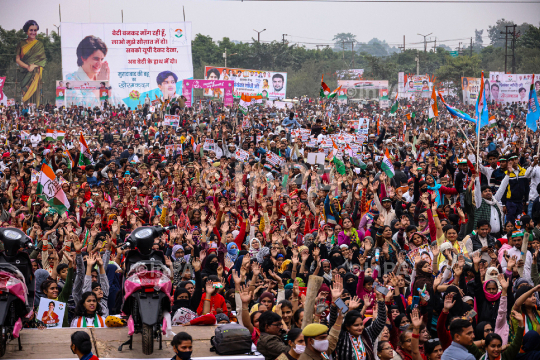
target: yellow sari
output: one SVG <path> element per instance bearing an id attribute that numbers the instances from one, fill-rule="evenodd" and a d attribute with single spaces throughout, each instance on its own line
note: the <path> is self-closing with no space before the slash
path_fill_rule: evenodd
<path id="1" fill-rule="evenodd" d="M 43 44 L 36 39 L 29 42 L 26 40 L 22 40 L 17 47 L 16 52 L 19 56 L 21 61 L 28 65 L 34 64 L 38 66 L 31 72 L 24 68 L 19 68 L 19 70 L 23 75 L 23 79 L 21 80 L 21 84 L 23 95 L 23 102 L 30 102 L 39 105 L 42 81 L 42 76 L 43 68 L 46 64 L 46 56 Z"/>

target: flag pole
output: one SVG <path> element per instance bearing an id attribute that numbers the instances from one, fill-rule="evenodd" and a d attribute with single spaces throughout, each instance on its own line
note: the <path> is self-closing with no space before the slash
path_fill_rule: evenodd
<path id="1" fill-rule="evenodd" d="M 477 175 L 479 172 L 479 163 L 480 165 L 479 156 L 480 138 L 480 118 L 478 118 L 477 121 L 477 144 L 476 159 L 477 171 Z"/>
<path id="2" fill-rule="evenodd" d="M 467 137 L 465 132 L 462 128 L 459 122 L 456 120 L 455 122 L 458 126 L 461 131 L 464 135 L 466 139 L 468 147 L 470 144 L 470 149 L 473 150 L 474 150 L 473 146 L 472 145 Z"/>

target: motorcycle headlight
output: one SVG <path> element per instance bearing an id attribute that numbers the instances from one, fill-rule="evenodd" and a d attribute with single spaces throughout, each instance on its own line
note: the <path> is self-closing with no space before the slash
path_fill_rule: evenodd
<path id="1" fill-rule="evenodd" d="M 17 240 L 21 239 L 22 235 L 20 233 L 13 230 L 7 229 L 8 230 L 4 230 L 3 235 L 8 239 L 13 240 Z"/>
<path id="2" fill-rule="evenodd" d="M 135 238 L 140 239 L 144 239 L 149 237 L 152 236 L 153 233 L 151 229 L 149 228 L 143 228 L 135 233 L 134 236 Z"/>

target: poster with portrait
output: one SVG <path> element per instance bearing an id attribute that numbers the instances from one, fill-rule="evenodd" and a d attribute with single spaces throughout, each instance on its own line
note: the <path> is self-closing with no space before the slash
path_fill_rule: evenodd
<path id="1" fill-rule="evenodd" d="M 260 95 L 265 99 L 273 100 L 286 98 L 287 80 L 287 72 L 278 72 L 259 70 L 253 70 L 223 67 L 219 67 L 205 66 L 204 80 L 234 80 L 234 98 L 240 98 L 242 94 L 251 95 Z M 223 96 L 221 89 L 204 89 L 204 96 L 222 98 Z"/>
<path id="2" fill-rule="evenodd" d="M 178 115 L 164 115 L 163 125 L 166 126 L 172 126 L 176 127 L 179 126 L 180 118 Z"/>
<path id="3" fill-rule="evenodd" d="M 535 75 L 533 80 L 533 74 L 506 74 L 499 72 L 490 72 L 489 79 L 484 79 L 484 86 L 486 90 L 486 98 L 490 101 L 494 100 L 497 103 L 505 103 L 522 102 L 520 103 L 528 102 L 531 82 L 534 81 L 535 88 L 538 94 L 540 90 L 540 75 Z"/>
<path id="4" fill-rule="evenodd" d="M 203 150 L 208 151 L 215 151 L 216 145 L 215 141 L 212 139 L 206 138 L 203 146 Z"/>
<path id="5" fill-rule="evenodd" d="M 140 104 L 144 104 L 147 97 L 151 100 L 175 98 L 181 94 L 183 79 L 193 79 L 191 43 L 192 33 L 191 22 L 139 23 L 73 23 L 61 22 L 62 38 L 62 68 L 64 81 L 109 81 L 109 103 L 116 105 L 123 105 L 135 109 Z M 93 105 L 95 99 L 87 99 L 89 107 Z"/>
<path id="6" fill-rule="evenodd" d="M 370 119 L 368 118 L 360 118 L 358 121 L 358 134 L 360 134 L 367 135 L 369 131 L 369 127 Z"/>
<path id="7" fill-rule="evenodd" d="M 235 152 L 235 158 L 239 161 L 243 162 L 247 162 L 249 158 L 249 153 L 241 149 L 237 149 Z"/>
<path id="8" fill-rule="evenodd" d="M 463 77 L 461 79 L 462 84 L 463 102 L 467 105 L 472 105 L 476 103 L 480 89 L 481 78 Z"/>
<path id="9" fill-rule="evenodd" d="M 432 265 L 433 257 L 433 253 L 432 253 L 430 245 L 426 244 L 425 244 L 412 250 L 407 253 L 407 257 L 412 265 L 413 265 L 413 269 L 415 265 L 416 267 L 415 260 L 416 256 L 420 255 L 421 259 L 422 260 L 427 261 L 430 265 L 431 266 Z"/>
<path id="10" fill-rule="evenodd" d="M 42 322 L 46 328 L 62 328 L 63 320 L 65 313 L 66 303 L 58 301 L 45 298 L 41 298 L 39 305 L 39 308 L 36 319 Z"/>

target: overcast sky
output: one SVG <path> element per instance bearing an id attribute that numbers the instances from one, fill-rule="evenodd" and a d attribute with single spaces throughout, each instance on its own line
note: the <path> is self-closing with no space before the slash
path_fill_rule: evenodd
<path id="1" fill-rule="evenodd" d="M 282 34 L 290 34 L 285 38 L 291 42 L 330 43 L 334 35 L 340 32 L 350 32 L 356 35 L 358 41 L 366 42 L 375 37 L 394 45 L 402 44 L 405 35 L 406 47 L 423 48 L 421 44 L 410 44 L 423 41 L 423 37 L 416 35 L 433 33 L 430 39 L 451 40 L 443 43 L 453 48 L 461 41 L 467 44 L 475 29 L 486 29 L 502 17 L 520 24 L 526 22 L 539 26 L 540 4 L 498 4 L 402 3 L 362 3 L 287 1 L 217 1 L 199 0 L 195 1 L 161 0 L 62 0 L 58 1 L 0 0 L 0 25 L 6 29 L 20 29 L 28 19 L 36 20 L 40 26 L 40 31 L 51 30 L 60 23 L 58 5 L 61 5 L 62 22 L 121 23 L 121 9 L 124 13 L 124 22 L 134 23 L 151 22 L 174 22 L 183 20 L 182 6 L 185 6 L 186 20 L 193 23 L 193 36 L 198 33 L 209 35 L 215 40 L 227 37 L 233 40 L 249 41 L 258 34 L 252 30 L 268 29 L 260 35 L 263 41 L 282 40 Z M 484 30 L 484 45 L 490 43 Z M 310 48 L 314 48 L 315 44 L 305 44 Z"/>

